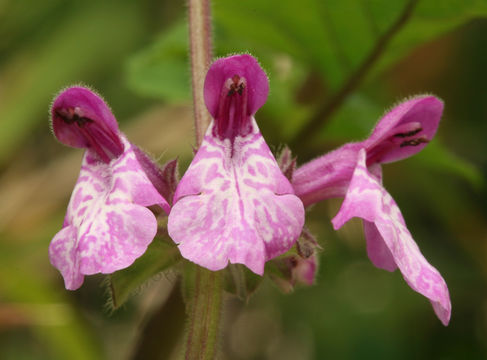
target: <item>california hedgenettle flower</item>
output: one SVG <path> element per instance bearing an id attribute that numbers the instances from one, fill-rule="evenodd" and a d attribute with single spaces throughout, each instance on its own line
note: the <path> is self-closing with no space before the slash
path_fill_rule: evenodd
<path id="1" fill-rule="evenodd" d="M 169 204 L 160 193 L 163 189 L 158 177 L 158 169 L 145 153 L 130 143 L 120 131 L 116 120 L 106 103 L 96 94 L 87 88 L 79 87 L 71 87 L 60 93 L 54 101 L 51 109 L 52 127 L 56 138 L 65 145 L 86 149 L 79 177 L 72 193 L 62 229 L 54 237 L 49 248 L 50 261 L 62 274 L 67 289 L 74 290 L 81 286 L 85 275 L 100 273 L 110 273 L 129 266 L 144 253 L 157 232 L 157 223 L 155 215 L 146 207 L 156 205 L 169 214 Z"/>
<path id="2" fill-rule="evenodd" d="M 362 218 L 367 245 L 368 256 L 375 266 L 390 271 L 399 268 L 404 278 L 411 288 L 427 297 L 431 302 L 435 312 L 445 326 L 449 323 L 451 311 L 451 305 L 447 285 L 439 273 L 423 256 L 408 230 L 398 206 L 382 185 L 382 176 L 381 163 L 396 161 L 410 156 L 421 150 L 435 134 L 443 111 L 443 102 L 432 96 L 418 96 L 400 104 L 384 116 L 376 126 L 369 138 L 361 142 L 347 144 L 306 164 L 295 170 L 292 183 L 296 194 L 300 197 L 306 206 L 328 198 L 337 197 L 345 197 L 340 210 L 332 221 L 334 228 L 338 229 L 352 217 Z"/>
<path id="3" fill-rule="evenodd" d="M 267 76 L 254 58 L 249 55 L 235 55 L 215 61 L 209 69 L 204 86 L 205 103 L 213 119 L 200 147 L 187 171 L 182 178 L 176 190 L 172 209 L 168 219 L 168 233 L 177 244 L 183 257 L 211 270 L 219 270 L 225 268 L 229 262 L 244 264 L 255 273 L 263 275 L 265 261 L 284 253 L 291 248 L 300 234 L 304 223 L 304 210 L 302 202 L 295 195 L 289 180 L 284 176 L 261 134 L 254 117 L 255 112 L 266 102 L 269 88 Z"/>
<path id="4" fill-rule="evenodd" d="M 284 285 L 299 282 L 312 285 L 316 272 L 316 240 L 303 227 L 305 206 L 333 197 L 344 197 L 341 209 L 332 221 L 336 230 L 352 217 L 362 217 L 369 257 L 375 266 L 391 271 L 399 268 L 408 284 L 430 300 L 437 315 L 446 326 L 449 322 L 451 307 L 447 286 L 440 274 L 424 258 L 408 230 L 398 206 L 383 187 L 381 164 L 406 158 L 421 150 L 435 135 L 443 109 L 443 102 L 432 96 L 418 96 L 398 105 L 381 119 L 368 139 L 361 142 L 347 144 L 296 169 L 289 148 L 280 159 L 280 168 L 260 133 L 253 115 L 265 102 L 268 92 L 268 78 L 251 55 L 236 55 L 217 60 L 209 69 L 204 86 L 206 105 L 213 118 L 201 146 L 174 194 L 173 205 L 168 220 L 168 233 L 179 246 L 182 256 L 211 270 L 221 270 L 229 263 L 242 263 L 257 274 L 263 275 L 265 262 L 283 254 L 293 246 L 300 235 L 296 254 L 289 253 L 272 261 L 284 275 Z M 70 146 L 87 148 L 80 175 L 69 204 L 63 228 L 54 238 L 50 247 L 50 261 L 62 272 L 67 289 L 75 289 L 82 285 L 84 275 L 112 272 L 128 266 L 144 252 L 156 233 L 157 225 L 154 215 L 145 207 L 158 204 L 167 214 L 170 206 L 161 194 L 171 195 L 172 187 L 165 184 L 157 167 L 146 154 L 132 144 L 120 133 L 115 119 L 105 103 L 89 89 L 74 87 L 62 92 L 54 102 L 51 112 L 54 133 L 61 142 Z"/>

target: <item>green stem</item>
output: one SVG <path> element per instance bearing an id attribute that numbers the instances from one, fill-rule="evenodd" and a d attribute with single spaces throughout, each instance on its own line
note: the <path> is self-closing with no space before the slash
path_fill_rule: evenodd
<path id="1" fill-rule="evenodd" d="M 340 107 L 347 98 L 360 84 L 370 70 L 380 58 L 391 41 L 398 32 L 405 26 L 412 15 L 419 0 L 409 0 L 401 13 L 396 20 L 390 27 L 378 40 L 372 50 L 353 74 L 348 79 L 337 93 L 329 101 L 319 108 L 310 120 L 295 136 L 291 143 L 291 148 L 296 148 L 301 144 L 305 142 L 309 142 L 322 126 L 324 122 L 332 116 Z"/>
<path id="2" fill-rule="evenodd" d="M 196 141 L 198 148 L 201 143 L 207 128 L 211 121 L 210 115 L 206 109 L 204 98 L 204 83 L 206 72 L 212 60 L 211 20 L 210 13 L 210 0 L 189 0 L 188 7 L 191 62 L 192 80 Z"/>
<path id="3" fill-rule="evenodd" d="M 188 318 L 185 346 L 185 360 L 191 360 L 195 359 L 202 360 L 209 360 L 215 358 L 218 341 L 223 292 L 222 277 L 221 272 L 215 272 L 187 263 L 191 270 L 184 273 L 184 282 L 188 291 L 186 291 L 186 303 Z M 200 146 L 207 128 L 211 121 L 210 115 L 206 109 L 204 98 L 204 82 L 207 70 L 212 60 L 211 24 L 210 11 L 210 0 L 189 0 L 188 4 L 192 81 L 196 142 L 198 147 Z"/>
<path id="4" fill-rule="evenodd" d="M 187 309 L 189 320 L 187 327 L 187 331 L 185 345 L 185 360 L 209 360 L 215 358 L 218 342 L 223 292 L 223 286 L 222 273 L 211 271 L 201 267 L 190 264 L 192 271 L 186 273 L 185 285 L 189 288 L 188 295 L 191 297 L 187 303 Z"/>

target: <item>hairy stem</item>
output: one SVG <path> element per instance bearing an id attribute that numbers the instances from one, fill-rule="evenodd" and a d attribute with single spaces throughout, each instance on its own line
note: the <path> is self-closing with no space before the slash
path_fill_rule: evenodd
<path id="1" fill-rule="evenodd" d="M 218 345 L 219 325 L 220 327 L 222 301 L 223 293 L 222 289 L 223 283 L 221 272 L 214 272 L 198 266 L 191 264 L 189 265 L 194 268 L 190 272 L 186 272 L 186 283 L 188 299 L 187 306 L 189 321 L 187 325 L 187 331 L 185 345 L 185 360 L 207 360 L 214 359 Z"/>
<path id="2" fill-rule="evenodd" d="M 191 61 L 192 85 L 196 141 L 198 148 L 202 141 L 206 130 L 211 120 L 210 115 L 206 109 L 204 101 L 203 88 L 206 72 L 211 62 L 212 58 L 211 24 L 210 11 L 210 0 L 189 0 L 188 6 L 189 18 L 189 33 Z"/>
<path id="3" fill-rule="evenodd" d="M 187 267 L 191 270 L 184 273 L 184 281 L 186 289 L 186 306 L 188 318 L 185 343 L 185 360 L 209 360 L 215 358 L 218 341 L 223 292 L 222 283 L 222 276 L 220 272 L 213 272 L 198 266 L 188 263 Z M 189 0 L 188 6 L 189 14 L 189 29 L 193 96 L 196 142 L 198 147 L 200 146 L 207 128 L 211 121 L 211 117 L 206 108 L 204 100 L 204 83 L 206 72 L 212 59 L 210 4 L 210 0 Z"/>
<path id="4" fill-rule="evenodd" d="M 358 68 L 349 78 L 338 92 L 331 98 L 329 102 L 323 104 L 316 112 L 311 119 L 298 133 L 294 138 L 291 145 L 292 148 L 296 148 L 296 146 L 304 141 L 309 141 L 327 119 L 331 117 L 340 107 L 351 92 L 356 89 L 367 74 L 383 53 L 392 39 L 403 27 L 407 23 L 413 12 L 418 0 L 410 0 L 406 5 L 400 15 L 387 31 L 379 38 L 374 47 Z"/>

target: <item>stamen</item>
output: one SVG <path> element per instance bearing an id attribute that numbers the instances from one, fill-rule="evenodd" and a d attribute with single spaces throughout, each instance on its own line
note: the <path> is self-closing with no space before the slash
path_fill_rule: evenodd
<path id="1" fill-rule="evenodd" d="M 240 82 L 241 79 L 239 75 L 234 75 L 231 80 L 232 80 L 232 83 L 230 85 L 230 89 L 228 92 L 228 96 L 230 96 L 234 94 L 236 92 L 240 95 L 242 95 L 243 90 L 245 87 L 244 81 Z"/>
<path id="2" fill-rule="evenodd" d="M 94 121 L 93 120 L 86 117 L 80 115 L 81 113 L 81 109 L 77 107 L 75 108 L 69 107 L 67 108 L 60 108 L 55 110 L 55 114 L 62 119 L 65 123 L 70 124 L 76 123 L 77 125 L 81 127 L 85 125 L 86 123 L 90 123 Z"/>
<path id="3" fill-rule="evenodd" d="M 423 130 L 422 126 L 420 122 L 408 122 L 395 127 L 393 130 L 393 134 L 388 137 L 378 144 L 375 145 L 367 154 L 367 164 L 369 165 L 375 162 L 380 162 L 386 153 L 394 149 L 410 146 L 417 146 L 424 143 L 428 143 L 429 139 L 424 134 L 418 136 Z"/>
<path id="4" fill-rule="evenodd" d="M 400 146 L 401 148 L 407 146 L 417 146 L 423 143 L 428 143 L 429 141 L 426 137 L 424 135 L 418 138 L 407 140 L 401 143 Z"/>
<path id="5" fill-rule="evenodd" d="M 403 138 L 413 136 L 417 134 L 423 130 L 420 122 L 408 122 L 395 127 L 394 129 L 395 133 L 393 136 Z"/>
<path id="6" fill-rule="evenodd" d="M 226 80 L 222 88 L 216 121 L 215 131 L 221 139 L 229 138 L 232 142 L 236 136 L 244 136 L 249 133 L 250 125 L 247 104 L 247 88 L 246 79 L 236 74 Z"/>
<path id="7" fill-rule="evenodd" d="M 82 110 L 78 107 L 67 107 L 65 108 L 58 108 L 54 110 L 55 115 L 61 119 L 83 138 L 86 143 L 86 147 L 90 148 L 95 151 L 103 162 L 108 163 L 114 158 L 116 158 L 122 154 L 124 150 L 124 147 L 120 139 L 118 134 L 114 133 L 106 126 L 102 123 L 93 120 L 88 117 L 82 115 Z"/>
<path id="8" fill-rule="evenodd" d="M 393 136 L 398 137 L 399 137 L 403 138 L 413 136 L 422 131 L 423 130 L 422 128 L 418 128 L 418 129 L 403 133 L 398 133 Z"/>
<path id="9" fill-rule="evenodd" d="M 421 123 L 417 122 L 410 122 L 397 126 L 394 130 L 395 134 L 388 139 L 397 146 L 398 143 L 399 147 L 412 146 L 416 146 L 422 143 L 425 143 L 429 141 L 425 134 L 421 135 L 414 138 L 411 138 L 423 131 Z"/>

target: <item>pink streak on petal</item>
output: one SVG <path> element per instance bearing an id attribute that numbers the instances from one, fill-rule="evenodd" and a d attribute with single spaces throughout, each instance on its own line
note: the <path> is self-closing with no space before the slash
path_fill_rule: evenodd
<path id="1" fill-rule="evenodd" d="M 303 165 L 294 171 L 292 180 L 292 184 L 296 195 L 302 200 L 304 205 L 308 206 L 325 199 L 345 196 L 347 190 L 357 161 L 357 155 L 360 148 L 360 143 L 352 143 L 343 146 L 336 150 L 326 154 Z"/>
<path id="2" fill-rule="evenodd" d="M 71 290 L 76 290 L 81 286 L 84 280 L 84 276 L 78 270 L 78 261 L 76 253 L 76 242 L 72 239 L 76 237 L 76 229 L 72 226 L 67 226 L 60 230 L 54 237 L 49 246 L 49 257 L 52 265 L 60 271 L 64 279 L 66 289 Z"/>
<path id="3" fill-rule="evenodd" d="M 447 285 L 437 270 L 429 264 L 420 251 L 407 228 L 401 213 L 396 203 L 387 192 L 367 170 L 365 164 L 366 154 L 365 150 L 361 150 L 356 168 L 345 199 L 339 212 L 332 221 L 334 228 L 338 229 L 352 217 L 359 217 L 374 224 L 380 235 L 391 253 L 404 278 L 411 288 L 429 298 L 433 305 L 435 312 L 445 326 L 450 320 L 451 306 Z M 373 240 L 378 240 L 376 236 Z"/>
<path id="4" fill-rule="evenodd" d="M 132 145 L 122 136 L 125 151 L 121 156 L 107 164 L 93 157 L 89 151 L 85 153 L 79 177 L 74 189 L 68 208 L 63 228 L 54 238 L 50 246 L 50 255 L 51 263 L 60 270 L 65 280 L 66 288 L 72 290 L 79 288 L 83 281 L 83 276 L 96 273 L 110 273 L 128 266 L 137 258 L 143 254 L 157 232 L 157 221 L 151 211 L 146 206 L 158 205 L 169 212 L 169 204 L 156 190 L 138 162 Z"/>
<path id="5" fill-rule="evenodd" d="M 252 117 L 252 133 L 244 137 L 237 136 L 234 140 L 232 153 L 231 143 L 229 139 L 222 140 L 211 136 L 214 124 L 210 125 L 202 145 L 179 184 L 174 197 L 174 204 L 168 219 L 168 230 L 171 237 L 178 244 L 183 257 L 211 270 L 223 269 L 229 263 L 242 263 L 256 273 L 262 275 L 266 261 L 285 252 L 293 245 L 300 233 L 304 222 L 304 211 L 302 203 L 293 193 L 291 185 L 281 172 Z M 262 171 L 248 171 L 260 167 Z"/>
<path id="6" fill-rule="evenodd" d="M 397 269 L 397 266 L 391 253 L 374 223 L 363 220 L 363 226 L 367 247 L 367 251 L 369 258 L 376 267 L 389 271 L 393 271 Z M 382 168 L 380 164 L 372 164 L 368 169 L 369 174 L 377 180 L 381 185 L 382 181 Z"/>
<path id="7" fill-rule="evenodd" d="M 124 203 L 120 203 L 116 205 L 99 208 L 97 212 L 90 213 L 85 222 L 86 226 L 80 228 L 80 238 L 78 244 L 77 253 L 79 261 L 79 272 L 85 275 L 91 275 L 97 273 L 110 273 L 130 266 L 137 258 L 143 254 L 154 237 L 157 230 L 157 223 L 151 211 L 142 206 Z"/>
<path id="8" fill-rule="evenodd" d="M 387 163 L 403 159 L 413 155 L 422 150 L 428 144 L 425 142 L 415 146 L 400 146 L 401 142 L 411 139 L 423 137 L 429 141 L 433 138 L 437 130 L 443 110 L 443 102 L 434 96 L 418 96 L 402 103 L 395 107 L 380 120 L 374 129 L 370 137 L 362 143 L 367 151 L 367 164 L 369 165 L 373 162 Z M 422 128 L 421 132 L 409 137 L 398 137 L 397 134 L 404 133 L 414 128 Z"/>
<path id="9" fill-rule="evenodd" d="M 265 103 L 269 90 L 269 85 L 267 77 L 264 71 L 260 66 L 255 58 L 247 54 L 236 55 L 216 60 L 211 66 L 207 74 L 204 85 L 204 95 L 206 106 L 213 118 L 217 117 L 218 110 L 220 99 L 222 89 L 226 80 L 233 77 L 235 74 L 246 79 L 248 90 L 248 100 L 247 107 L 249 116 L 254 115 L 257 110 Z"/>

